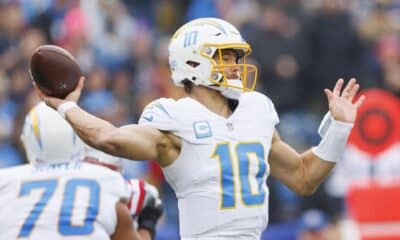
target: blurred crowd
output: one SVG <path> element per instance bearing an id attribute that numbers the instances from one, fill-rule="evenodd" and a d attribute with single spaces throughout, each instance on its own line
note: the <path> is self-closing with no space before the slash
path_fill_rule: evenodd
<path id="1" fill-rule="evenodd" d="M 327 108 L 323 88 L 332 88 L 337 78 L 357 77 L 362 88 L 381 88 L 400 98 L 400 1 L 394 0 L 206 0 L 0 0 L 0 167 L 17 165 L 26 161 L 19 137 L 25 113 L 39 100 L 33 91 L 28 70 L 30 57 L 35 49 L 41 44 L 57 44 L 69 50 L 77 59 L 87 79 L 80 105 L 87 110 L 117 125 L 136 122 L 143 107 L 153 99 L 161 97 L 179 98 L 184 92 L 171 84 L 168 62 L 168 43 L 171 34 L 184 22 L 199 17 L 219 17 L 229 21 L 238 27 L 253 49 L 252 60 L 259 68 L 258 90 L 270 96 L 277 108 L 281 122 L 278 128 L 283 138 L 300 151 L 318 143 L 319 137 L 316 132 L 320 120 Z M 331 195 L 323 186 L 313 197 L 301 198 L 273 179 L 270 179 L 270 215 L 271 231 L 278 229 L 283 224 L 293 224 L 302 229 L 316 231 L 328 224 L 333 225 L 343 209 L 342 199 Z M 159 235 L 159 239 L 175 239 L 177 232 L 177 212 L 173 195 L 164 181 L 160 170 L 150 162 L 134 163 L 126 161 L 126 175 L 145 177 L 164 191 L 167 213 Z M 305 213 L 321 220 L 308 227 Z M 312 238 L 301 232 L 301 239 L 329 239 L 329 237 Z M 309 213 L 304 210 L 312 208 L 320 209 Z M 328 231 L 329 235 L 334 236 L 334 231 Z"/>

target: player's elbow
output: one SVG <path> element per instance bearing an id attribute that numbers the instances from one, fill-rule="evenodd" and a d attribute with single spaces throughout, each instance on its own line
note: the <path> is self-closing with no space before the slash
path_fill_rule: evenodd
<path id="1" fill-rule="evenodd" d="M 301 184 L 296 191 L 297 193 L 298 194 L 302 196 L 309 196 L 315 193 L 318 187 L 318 185 L 310 183 L 311 182 L 306 181 L 302 181 Z"/>
<path id="2" fill-rule="evenodd" d="M 297 192 L 297 193 L 302 196 L 309 196 L 315 193 L 315 192 L 317 188 L 302 188 L 304 189 L 300 189 L 302 190 Z"/>

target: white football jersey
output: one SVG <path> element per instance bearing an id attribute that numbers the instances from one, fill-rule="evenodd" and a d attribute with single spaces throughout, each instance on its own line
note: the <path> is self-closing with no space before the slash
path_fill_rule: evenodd
<path id="1" fill-rule="evenodd" d="M 45 239 L 58 240 L 64 239 L 83 240 L 107 240 L 114 233 L 117 222 L 115 206 L 120 199 L 127 199 L 130 193 L 121 175 L 118 173 L 103 167 L 81 162 L 70 162 L 72 163 L 26 165 L 0 170 L 0 239 L 20 239 L 41 240 Z"/>
<path id="2" fill-rule="evenodd" d="M 246 92 L 240 97 L 238 106 L 230 117 L 225 118 L 214 113 L 192 98 L 183 98 L 176 101 L 172 99 L 159 99 L 149 104 L 145 109 L 140 119 L 139 124 L 152 126 L 160 130 L 169 131 L 182 139 L 182 146 L 180 154 L 176 161 L 163 169 L 167 180 L 174 190 L 178 200 L 180 231 L 181 237 L 185 239 L 259 239 L 268 222 L 268 189 L 266 183 L 269 172 L 268 156 L 275 127 L 279 120 L 273 104 L 269 98 L 259 92 Z"/>

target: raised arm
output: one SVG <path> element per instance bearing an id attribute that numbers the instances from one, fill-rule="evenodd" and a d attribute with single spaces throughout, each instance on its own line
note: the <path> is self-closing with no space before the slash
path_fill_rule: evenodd
<path id="1" fill-rule="evenodd" d="M 65 117 L 78 135 L 84 142 L 93 147 L 115 156 L 138 160 L 149 159 L 157 160 L 158 156 L 157 145 L 161 143 L 164 136 L 163 133 L 156 129 L 151 127 L 141 126 L 134 124 L 126 125 L 118 128 L 106 121 L 90 114 L 77 106 L 71 109 L 67 112 Z"/>
<path id="2" fill-rule="evenodd" d="M 292 190 L 301 195 L 309 195 L 313 193 L 329 173 L 335 165 L 335 163 L 322 160 L 315 155 L 311 150 L 309 150 L 301 154 L 296 152 L 294 149 L 280 139 L 279 134 L 275 131 L 271 148 L 269 161 L 271 166 L 271 175 L 275 177 L 281 181 Z"/>
<path id="3" fill-rule="evenodd" d="M 92 115 L 85 111 L 75 104 L 79 99 L 84 82 L 84 76 L 79 81 L 77 88 L 64 99 L 59 99 L 45 95 L 40 89 L 36 87 L 37 92 L 41 99 L 48 105 L 60 112 L 70 124 L 74 130 L 83 141 L 89 145 L 95 148 L 110 154 L 134 160 L 155 160 L 159 162 L 161 166 L 165 166 L 175 159 L 178 154 L 176 150 L 180 147 L 175 145 L 175 143 L 179 144 L 172 135 L 148 126 L 142 126 L 134 124 L 123 126 L 118 128 L 106 121 Z"/>
<path id="4" fill-rule="evenodd" d="M 342 154 L 352 127 L 356 117 L 357 110 L 364 100 L 364 96 L 362 96 L 353 104 L 353 99 L 359 90 L 359 86 L 355 79 L 351 79 L 342 92 L 343 79 L 339 79 L 336 84 L 333 91 L 326 89 L 325 90 L 329 105 L 329 109 L 333 118 L 333 122 L 330 125 L 326 135 L 322 139 L 320 145 L 301 154 L 297 153 L 294 149 L 280 139 L 279 134 L 275 131 L 272 142 L 269 160 L 271 167 L 271 175 L 277 178 L 294 191 L 302 195 L 308 195 L 313 193 L 330 172 L 338 159 Z"/>

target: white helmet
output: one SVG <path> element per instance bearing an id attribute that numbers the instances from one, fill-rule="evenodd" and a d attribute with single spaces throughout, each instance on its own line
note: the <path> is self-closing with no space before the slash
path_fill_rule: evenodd
<path id="1" fill-rule="evenodd" d="M 28 160 L 31 163 L 57 163 L 78 160 L 82 159 L 83 153 L 83 146 L 82 142 L 70 126 L 56 111 L 49 107 L 43 102 L 41 102 L 32 109 L 26 117 L 21 136 L 21 139 L 24 145 Z"/>
<path id="2" fill-rule="evenodd" d="M 252 52 L 249 44 L 245 42 L 240 33 L 233 25 L 221 19 L 215 18 L 198 18 L 187 23 L 177 30 L 171 39 L 169 47 L 169 62 L 172 74 L 172 78 L 175 85 L 183 87 L 182 81 L 188 80 L 197 85 L 202 85 L 220 91 L 225 97 L 230 98 L 237 99 L 242 92 L 254 90 L 257 77 L 257 70 L 256 66 L 246 63 L 246 57 Z M 235 50 L 238 55 L 238 60 L 236 64 L 218 64 L 213 58 L 216 53 L 220 55 L 216 57 L 222 58 L 222 50 L 231 49 Z M 240 70 L 240 76 L 236 79 L 227 79 L 225 71 L 226 67 L 238 67 Z"/>

